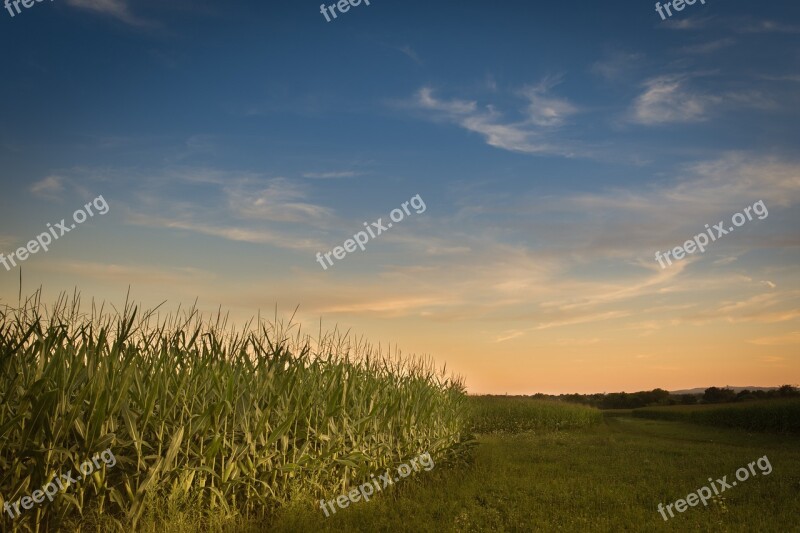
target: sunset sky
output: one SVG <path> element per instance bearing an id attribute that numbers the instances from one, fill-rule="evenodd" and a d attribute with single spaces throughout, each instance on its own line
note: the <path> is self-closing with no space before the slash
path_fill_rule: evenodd
<path id="1" fill-rule="evenodd" d="M 23 295 L 42 287 L 46 303 L 77 286 L 85 299 L 122 304 L 127 292 L 144 307 L 191 305 L 210 312 L 221 306 L 240 324 L 258 312 L 292 314 L 314 334 L 321 322 L 412 353 L 427 354 L 464 377 L 471 393 L 583 393 L 730 385 L 775 386 L 800 380 L 800 4 L 787 0 L 698 2 L 663 22 L 649 2 L 587 2 L 371 0 L 326 23 L 318 2 L 59 0 L 0 14 L 0 38 L 4 51 L 0 92 L 0 251 L 6 256 L 101 194 L 110 212 L 93 217 L 22 263 Z M 327 252 L 418 193 L 426 206 L 324 271 L 315 259 Z M 663 270 L 654 257 L 700 233 L 761 200 L 769 211 Z M 0 268 L 0 304 L 17 305 L 19 270 Z"/>

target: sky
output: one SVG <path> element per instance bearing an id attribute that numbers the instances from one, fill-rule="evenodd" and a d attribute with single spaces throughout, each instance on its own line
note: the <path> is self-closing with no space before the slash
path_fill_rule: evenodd
<path id="1" fill-rule="evenodd" d="M 409 354 L 427 355 L 464 378 L 470 393 L 585 393 L 732 385 L 775 386 L 800 382 L 800 4 L 786 0 L 697 2 L 662 20 L 651 2 L 439 2 L 375 0 L 357 5 L 327 22 L 317 2 L 56 0 L 0 11 L 0 41 L 4 50 L 0 91 L 0 252 L 8 256 L 65 218 L 67 232 L 10 268 L 0 267 L 0 304 L 17 305 L 19 291 L 28 296 L 41 286 L 46 303 L 65 290 L 119 306 L 129 296 L 143 306 L 171 310 L 196 304 L 203 311 L 227 310 L 237 324 L 260 313 L 292 316 L 311 332 L 336 327 Z M 379 219 L 386 229 L 352 252 L 336 248 Z M 682 258 L 673 250 L 708 229 L 715 239 Z M 72 229 L 73 212 L 93 204 L 95 214 Z"/>

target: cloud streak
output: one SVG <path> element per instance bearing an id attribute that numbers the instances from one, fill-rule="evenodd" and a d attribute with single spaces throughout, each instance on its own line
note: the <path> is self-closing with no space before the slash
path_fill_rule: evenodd
<path id="1" fill-rule="evenodd" d="M 706 120 L 709 107 L 719 103 L 723 100 L 718 96 L 700 94 L 687 89 L 687 77 L 679 75 L 666 75 L 652 78 L 644 82 L 645 91 L 637 97 L 633 105 L 633 121 L 645 125 L 694 122 Z"/>
<path id="2" fill-rule="evenodd" d="M 153 26 L 153 23 L 132 14 L 126 0 L 67 0 L 68 5 L 77 8 L 109 16 L 129 25 L 142 28 Z"/>
<path id="3" fill-rule="evenodd" d="M 44 198 L 58 200 L 65 191 L 64 180 L 60 176 L 51 175 L 33 184 L 30 188 L 31 193 L 37 196 Z"/>
<path id="4" fill-rule="evenodd" d="M 550 136 L 556 128 L 564 125 L 569 117 L 577 112 L 577 108 L 566 99 L 554 97 L 549 94 L 551 88 L 556 84 L 558 80 L 547 79 L 539 85 L 524 88 L 518 95 L 528 101 L 520 120 L 508 120 L 491 104 L 480 109 L 476 101 L 454 99 L 448 100 L 437 98 L 432 88 L 424 87 L 417 92 L 413 100 L 413 106 L 419 109 L 434 112 L 437 119 L 455 124 L 471 132 L 481 135 L 487 144 L 493 147 L 514 152 L 530 154 L 546 154 L 573 157 L 581 155 L 578 151 L 568 147 L 568 143 L 556 140 Z"/>

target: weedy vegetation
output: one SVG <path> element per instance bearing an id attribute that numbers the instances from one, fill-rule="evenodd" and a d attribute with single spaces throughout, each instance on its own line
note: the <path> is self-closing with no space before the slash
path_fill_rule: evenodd
<path id="1" fill-rule="evenodd" d="M 49 482 L 56 473 L 77 468 L 81 460 L 109 447 L 119 461 L 112 470 L 104 467 L 51 502 L 40 504 L 13 521 L 6 514 L 0 518 L 2 531 L 121 530 L 161 531 L 162 511 L 182 513 L 192 532 L 212 528 L 214 521 L 233 518 L 253 522 L 292 502 L 341 494 L 374 473 L 389 468 L 429 451 L 438 464 L 460 457 L 469 439 L 468 402 L 461 378 L 445 376 L 430 360 L 386 353 L 362 340 L 335 331 L 310 338 L 296 324 L 255 320 L 235 331 L 221 314 L 205 319 L 194 308 L 162 318 L 153 311 L 143 313 L 130 303 L 120 312 L 109 313 L 93 304 L 88 314 L 81 311 L 80 295 L 63 296 L 48 310 L 37 293 L 17 307 L 0 309 L 0 507 Z"/>

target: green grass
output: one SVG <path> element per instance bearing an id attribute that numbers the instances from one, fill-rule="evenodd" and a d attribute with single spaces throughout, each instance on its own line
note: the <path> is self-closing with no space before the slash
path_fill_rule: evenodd
<path id="1" fill-rule="evenodd" d="M 747 402 L 739 404 L 713 404 L 709 405 L 654 407 L 642 408 L 633 410 L 633 416 L 643 418 L 689 422 L 698 424 L 745 429 L 751 431 L 756 431 L 780 433 L 800 433 L 800 399 L 776 399 Z"/>
<path id="2" fill-rule="evenodd" d="M 420 532 L 471 532 L 586 531 L 599 532 L 646 531 L 739 532 L 780 533 L 797 530 L 797 518 L 800 514 L 800 437 L 780 436 L 698 426 L 689 424 L 615 416 L 591 427 L 567 431 L 482 435 L 471 466 L 441 466 L 366 504 L 358 503 L 327 519 L 313 502 L 284 511 L 278 520 L 268 526 L 270 531 L 366 532 L 377 531 Z M 665 523 L 657 511 L 658 503 L 669 504 L 707 484 L 708 477 L 732 479 L 735 470 L 767 454 L 773 468 L 771 475 L 752 477 L 723 493 L 707 507 L 692 507 Z"/>
<path id="3" fill-rule="evenodd" d="M 542 400 L 525 397 L 483 396 L 471 396 L 469 400 L 474 432 L 485 433 L 559 430 L 591 426 L 602 420 L 602 412 L 595 408 L 552 400 Z"/>

